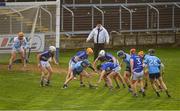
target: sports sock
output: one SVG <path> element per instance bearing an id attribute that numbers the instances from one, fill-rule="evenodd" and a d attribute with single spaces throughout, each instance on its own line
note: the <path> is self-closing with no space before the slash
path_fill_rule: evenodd
<path id="1" fill-rule="evenodd" d="M 156 91 L 157 96 L 160 97 L 160 96 L 159 92 Z"/>
<path id="2" fill-rule="evenodd" d="M 165 91 L 168 97 L 171 97 L 167 89 L 166 91 Z"/>

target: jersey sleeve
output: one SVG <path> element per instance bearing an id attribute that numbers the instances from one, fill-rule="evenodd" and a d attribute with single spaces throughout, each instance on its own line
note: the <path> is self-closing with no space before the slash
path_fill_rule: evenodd
<path id="1" fill-rule="evenodd" d="M 142 62 L 147 65 L 148 63 L 148 59 L 147 58 Z"/>
<path id="2" fill-rule="evenodd" d="M 42 53 L 41 52 L 40 56 L 44 56 L 44 55 L 48 54 L 48 51 L 46 51 Z"/>
<path id="3" fill-rule="evenodd" d="M 12 48 L 19 48 L 20 46 L 19 42 L 17 37 L 16 36 L 13 40 Z"/>
<path id="4" fill-rule="evenodd" d="M 86 52 L 84 51 L 82 52 L 78 55 L 76 55 L 80 58 L 83 58 L 81 57 L 85 56 Z"/>
<path id="5" fill-rule="evenodd" d="M 161 61 L 158 57 L 157 60 L 158 64 L 161 64 Z"/>
<path id="6" fill-rule="evenodd" d="M 101 70 L 106 70 L 106 65 L 104 64 L 101 65 Z"/>
<path id="7" fill-rule="evenodd" d="M 28 43 L 25 37 L 24 36 L 22 47 L 26 49 L 28 48 Z"/>

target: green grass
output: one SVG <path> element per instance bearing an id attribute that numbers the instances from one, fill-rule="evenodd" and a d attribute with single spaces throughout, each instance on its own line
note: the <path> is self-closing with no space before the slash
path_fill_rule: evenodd
<path id="1" fill-rule="evenodd" d="M 165 93 L 161 93 L 161 97 L 157 98 L 151 87 L 148 87 L 147 94 L 144 98 L 140 96 L 137 98 L 133 98 L 130 93 L 127 92 L 127 89 L 117 89 L 110 91 L 106 88 L 103 87 L 103 83 L 98 89 L 89 89 L 88 87 L 82 88 L 79 87 L 79 82 L 76 80 L 71 82 L 68 89 L 61 89 L 65 77 L 65 73 L 55 73 L 52 78 L 52 87 L 39 87 L 39 83 L 40 73 L 36 71 L 28 71 L 26 72 L 14 69 L 15 70 L 8 72 L 6 67 L 9 55 L 0 55 L 0 109 L 17 109 L 15 110 L 24 109 L 30 109 L 37 110 L 44 109 L 51 110 L 49 109 L 82 110 L 130 110 L 135 109 L 142 110 L 146 109 L 151 110 L 167 110 L 172 109 L 170 110 L 176 109 L 180 110 L 180 53 L 180 49 L 176 48 L 161 48 L 157 49 L 157 54 L 162 60 L 166 64 L 165 72 L 165 76 L 164 78 L 170 91 L 172 98 L 168 98 Z M 76 51 L 67 51 L 65 52 L 61 52 L 60 60 L 61 62 L 59 67 L 65 69 L 67 68 L 69 59 Z M 36 67 L 35 60 L 35 53 L 31 57 L 31 61 Z M 99 77 L 95 76 L 92 79 L 95 83 Z M 115 56 L 115 51 L 110 50 L 114 54 Z"/>

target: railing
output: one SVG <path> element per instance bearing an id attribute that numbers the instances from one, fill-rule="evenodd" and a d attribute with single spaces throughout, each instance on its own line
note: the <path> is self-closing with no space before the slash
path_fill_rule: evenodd
<path id="1" fill-rule="evenodd" d="M 75 1 L 74 4 L 62 4 L 62 6 L 67 8 L 71 8 L 75 7 L 76 9 L 81 8 L 91 8 L 92 15 L 91 24 L 92 22 L 92 27 L 93 29 L 94 21 L 94 8 L 101 12 L 102 18 L 102 25 L 106 24 L 105 22 L 104 24 L 104 19 L 106 19 L 104 15 L 104 13 L 102 9 L 100 8 L 108 8 L 110 9 L 112 7 L 119 7 L 119 15 L 117 15 L 119 18 L 119 26 L 120 32 L 146 32 L 157 31 L 155 32 L 162 31 L 178 31 L 180 28 L 180 27 L 175 27 L 174 18 L 177 15 L 174 15 L 174 10 L 175 6 L 179 8 L 180 8 L 180 2 L 155 2 L 155 0 L 151 3 L 124 3 L 120 4 L 120 3 L 107 4 L 103 4 L 102 2 L 98 4 L 91 4 L 93 3 L 87 4 L 75 4 Z M 141 6 L 146 7 L 147 17 L 145 18 L 146 20 L 146 28 L 142 29 L 134 29 L 133 26 L 132 22 L 133 20 L 133 11 L 128 7 L 134 7 L 138 8 L 139 7 L 143 7 Z M 172 27 L 168 27 L 164 28 L 159 27 L 160 22 L 160 12 L 158 8 L 158 6 L 164 6 L 162 5 L 166 6 L 167 5 L 172 7 Z M 130 16 L 129 21 L 130 22 L 129 26 L 129 30 L 127 30 L 123 29 L 122 24 L 122 8 L 128 11 Z M 156 18 L 156 28 L 150 28 L 149 25 L 149 20 L 150 16 L 149 12 L 152 11 L 149 9 L 153 9 L 156 13 L 157 17 Z M 90 30 L 76 31 L 67 31 L 67 33 L 72 34 L 88 34 L 91 29 Z M 74 29 L 74 25 L 72 25 L 72 29 Z M 72 14 L 73 10 L 73 8 L 71 11 Z M 75 17 L 73 16 L 72 16 L 73 18 Z M 90 2 L 92 2 L 91 0 Z M 66 33 L 65 31 L 64 33 Z"/>

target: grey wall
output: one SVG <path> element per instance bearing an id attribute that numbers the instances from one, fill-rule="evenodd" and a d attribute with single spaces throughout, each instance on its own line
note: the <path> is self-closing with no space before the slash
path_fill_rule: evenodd
<path id="1" fill-rule="evenodd" d="M 130 46 L 137 45 L 141 46 L 154 45 L 160 45 L 165 44 L 163 45 L 170 44 L 175 44 L 177 40 L 178 42 L 180 39 L 180 33 L 169 32 L 167 33 L 135 33 L 131 34 L 129 33 L 119 34 L 113 33 L 111 34 L 110 45 L 106 47 L 111 48 L 121 46 Z M 93 43 L 92 41 L 88 43 L 84 42 L 86 41 L 86 38 L 75 38 L 71 37 L 73 38 L 61 38 L 61 43 L 60 45 L 61 49 L 75 49 L 82 48 L 93 47 Z M 48 47 L 50 45 L 54 45 L 55 43 L 55 39 L 54 37 L 50 38 L 46 37 L 46 42 L 45 46 Z"/>

